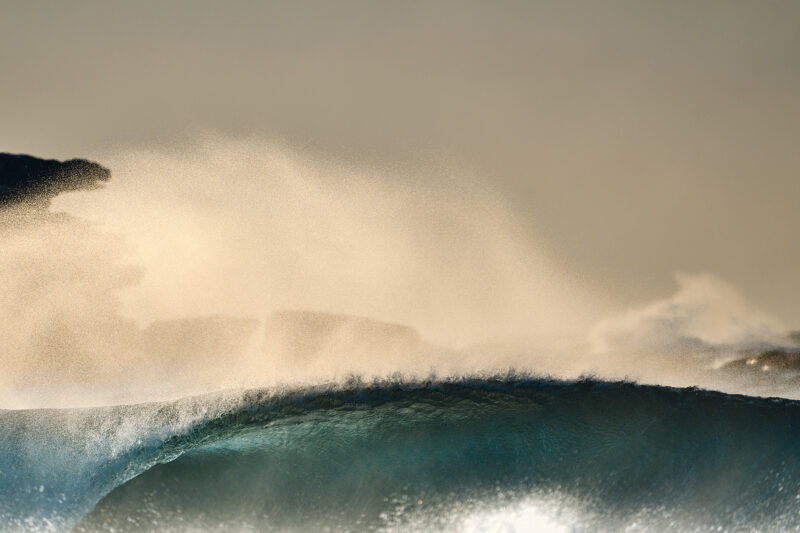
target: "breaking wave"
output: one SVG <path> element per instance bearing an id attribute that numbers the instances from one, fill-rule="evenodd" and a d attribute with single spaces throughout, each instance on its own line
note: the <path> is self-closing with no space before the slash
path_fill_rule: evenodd
<path id="1" fill-rule="evenodd" d="M 800 403 L 791 400 L 756 398 L 690 389 L 644 386 L 629 382 L 567 381 L 508 376 L 416 382 L 388 381 L 286 391 L 257 390 L 183 399 L 175 402 L 88 409 L 0 411 L 0 422 L 6 430 L 0 437 L 0 516 L 9 530 L 141 531 L 242 530 L 531 530 L 532 524 L 555 530 L 587 531 L 614 530 L 800 530 L 800 456 L 796 444 L 800 435 Z"/>
<path id="2" fill-rule="evenodd" d="M 755 310 L 735 288 L 711 275 L 679 275 L 677 294 L 621 314 L 526 236 L 502 202 L 468 177 L 440 169 L 416 176 L 353 168 L 262 141 L 212 139 L 184 152 L 134 151 L 111 158 L 117 177 L 100 191 L 53 195 L 85 185 L 34 187 L 37 201 L 9 203 L 0 213 L 0 368 L 0 530 L 9 531 L 584 531 L 800 530 L 800 402 L 800 335 Z M 105 182 L 109 171 L 94 165 L 96 179 Z"/>

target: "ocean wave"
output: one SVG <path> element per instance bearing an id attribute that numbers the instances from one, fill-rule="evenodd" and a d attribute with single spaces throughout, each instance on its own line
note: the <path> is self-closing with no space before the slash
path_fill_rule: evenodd
<path id="1" fill-rule="evenodd" d="M 7 530 L 145 531 L 152 530 L 357 530 L 470 529 L 486 517 L 504 513 L 514 531 L 514 516 L 538 516 L 541 523 L 574 530 L 701 530 L 713 527 L 783 531 L 800 528 L 797 504 L 800 499 L 800 401 L 721 394 L 704 390 L 645 386 L 629 382 L 563 381 L 515 375 L 406 382 L 400 381 L 359 382 L 284 391 L 258 390 L 193 397 L 174 402 L 88 409 L 0 411 L 0 515 Z"/>

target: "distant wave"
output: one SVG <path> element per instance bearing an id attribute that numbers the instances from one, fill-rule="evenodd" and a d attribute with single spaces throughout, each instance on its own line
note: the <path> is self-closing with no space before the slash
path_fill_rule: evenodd
<path id="1" fill-rule="evenodd" d="M 800 529 L 800 448 L 800 402 L 723 394 L 701 390 L 643 386 L 628 382 L 558 381 L 521 376 L 412 382 L 350 383 L 342 386 L 277 392 L 262 390 L 188 398 L 176 402 L 75 410 L 0 411 L 0 517 L 8 530 L 145 531 L 153 529 L 188 530 L 349 530 L 468 529 L 484 516 L 530 517 L 531 508 L 545 523 L 570 530 L 702 530 L 714 527 L 784 531 Z"/>

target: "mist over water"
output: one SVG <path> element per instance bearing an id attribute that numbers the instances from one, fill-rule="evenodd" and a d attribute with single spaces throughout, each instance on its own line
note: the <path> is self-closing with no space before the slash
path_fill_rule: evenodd
<path id="1" fill-rule="evenodd" d="M 3 405 L 7 407 L 76 406 L 167 399 L 225 389 L 331 383 L 356 375 L 366 378 L 470 375 L 509 371 L 573 378 L 588 374 L 660 384 L 708 386 L 733 392 L 792 395 L 785 387 L 753 389 L 750 384 L 713 371 L 723 363 L 761 349 L 793 349 L 785 327 L 750 307 L 736 289 L 711 275 L 679 275 L 676 295 L 624 313 L 554 258 L 554 253 L 515 223 L 514 214 L 480 177 L 437 160 L 408 170 L 351 164 L 264 139 L 208 135 L 168 147 L 121 150 L 101 157 L 115 175 L 104 189 L 60 195 L 47 212 L 20 206 L 3 211 L 1 252 L 3 305 Z"/>
<path id="2" fill-rule="evenodd" d="M 181 379 L 206 387 L 302 380 L 311 377 L 334 380 L 348 374 L 382 375 L 386 372 L 449 372 L 454 366 L 475 370 L 450 352 L 478 344 L 514 344 L 551 349 L 579 338 L 593 312 L 586 292 L 528 240 L 500 199 L 466 171 L 441 165 L 414 171 L 350 166 L 259 139 L 235 140 L 211 136 L 174 150 L 132 150 L 101 158 L 115 172 L 112 182 L 103 190 L 63 195 L 55 200 L 51 214 L 29 220 L 6 214 L 3 260 L 11 280 L 3 286 L 8 298 L 27 303 L 22 311 L 8 307 L 4 326 L 18 337 L 17 347 L 4 357 L 19 361 L 15 381 L 34 374 L 45 380 L 80 386 L 82 380 L 94 381 L 93 394 L 103 389 L 102 381 L 124 368 L 126 386 L 112 385 L 115 396 L 135 386 L 129 378 L 163 365 L 166 358 L 183 366 Z M 287 335 L 278 329 L 327 328 L 324 350 L 312 360 L 285 361 L 292 350 L 273 341 Z M 359 325 L 343 324 L 339 314 L 413 328 L 414 341 L 386 351 L 403 328 L 372 332 L 372 348 L 358 348 Z M 301 315 L 274 314 L 286 310 L 325 312 L 335 324 L 309 326 Z M 224 353 L 211 354 L 196 337 L 209 333 L 209 319 L 219 331 L 208 342 Z M 511 361 L 483 356 L 483 364 L 509 366 Z M 167 396 L 188 392 L 164 385 Z M 219 384 L 208 383 L 208 365 Z M 233 372 L 219 374 L 219 365 Z"/>
<path id="3" fill-rule="evenodd" d="M 132 152 L 108 160 L 119 171 L 104 200 L 107 211 L 96 215 L 109 229 L 125 235 L 138 246 L 147 276 L 126 301 L 130 313 L 143 321 L 155 316 L 183 316 L 212 313 L 260 315 L 275 308 L 306 309 L 367 316 L 417 327 L 426 338 L 453 344 L 513 336 L 534 337 L 569 328 L 558 325 L 569 309 L 574 321 L 585 320 L 584 313 L 575 313 L 580 294 L 556 264 L 532 245 L 516 225 L 512 214 L 486 184 L 464 170 L 445 166 L 409 170 L 357 167 L 257 139 L 232 141 L 214 137 L 177 153 Z M 63 198 L 62 206 L 79 216 L 91 216 L 99 199 L 86 194 L 82 210 L 76 195 Z"/>
<path id="4" fill-rule="evenodd" d="M 104 189 L 64 194 L 52 201 L 8 206 L 0 215 L 0 335 L 6 340 L 0 359 L 0 531 L 255 530 L 486 531 L 702 530 L 717 526 L 782 531 L 795 527 L 800 472 L 795 450 L 800 409 L 795 402 L 663 387 L 700 387 L 759 396 L 798 397 L 800 342 L 783 324 L 752 307 L 740 291 L 712 274 L 677 274 L 676 293 L 626 311 L 556 258 L 556 251 L 516 225 L 513 211 L 480 178 L 450 164 L 430 162 L 408 169 L 353 165 L 276 142 L 208 136 L 166 149 L 131 149 L 102 156 L 115 175 Z M 729 468 L 761 453 L 766 458 L 731 473 Z"/>

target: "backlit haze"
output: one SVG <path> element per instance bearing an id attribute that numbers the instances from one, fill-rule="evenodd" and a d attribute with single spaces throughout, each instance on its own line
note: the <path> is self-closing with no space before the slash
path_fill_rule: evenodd
<path id="1" fill-rule="evenodd" d="M 572 376 L 584 374 L 744 390 L 710 374 L 730 360 L 765 349 L 795 350 L 790 331 L 800 328 L 800 208 L 800 159 L 795 144 L 800 116 L 800 4 L 793 2 L 354 2 L 317 3 L 213 2 L 3 2 L 0 9 L 0 151 L 54 158 L 86 157 L 110 168 L 113 177 L 102 190 L 65 193 L 50 208 L 70 216 L 45 229 L 13 213 L 4 215 L 0 272 L 5 289 L 0 334 L 11 341 L 3 356 L 7 405 L 82 403 L 63 391 L 38 394 L 35 382 L 104 383 L 114 392 L 82 400 L 91 404 L 152 397 L 149 392 L 114 388 L 148 353 L 149 343 L 183 346 L 174 321 L 206 317 L 238 331 L 228 366 L 194 366 L 175 350 L 173 362 L 185 380 L 162 392 L 165 398 L 221 387 L 396 372 L 441 373 L 504 369 Z M 292 344 L 297 328 L 330 328 L 304 312 L 349 319 L 313 358 Z M 376 340 L 369 348 L 350 342 L 367 328 Z M 184 326 L 192 332 L 211 327 L 206 322 Z"/>

